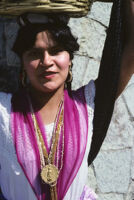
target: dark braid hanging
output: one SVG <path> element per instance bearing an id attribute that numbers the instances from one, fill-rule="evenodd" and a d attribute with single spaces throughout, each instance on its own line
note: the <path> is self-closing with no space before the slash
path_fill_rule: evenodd
<path id="1" fill-rule="evenodd" d="M 108 29 L 106 41 L 104 47 L 102 58 L 100 66 L 100 69 L 98 78 L 96 82 L 96 88 L 95 109 L 94 121 L 93 124 L 94 128 L 92 141 L 91 148 L 88 159 L 88 164 L 90 165 L 97 155 L 99 151 L 103 141 L 106 135 L 110 121 L 112 116 L 114 105 L 117 89 L 119 78 L 120 68 L 121 62 L 121 58 L 123 47 L 123 0 L 114 0 L 114 1 L 111 14 L 110 24 Z"/>

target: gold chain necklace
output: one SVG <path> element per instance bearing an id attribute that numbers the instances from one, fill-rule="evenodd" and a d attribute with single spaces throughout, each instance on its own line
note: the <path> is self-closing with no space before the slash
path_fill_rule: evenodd
<path id="1" fill-rule="evenodd" d="M 64 146 L 64 129 L 63 116 L 64 110 L 63 101 L 62 101 L 59 106 L 58 111 L 55 122 L 53 131 L 52 142 L 51 146 L 50 153 L 48 154 L 42 135 L 34 113 L 33 110 L 32 105 L 30 102 L 31 108 L 31 112 L 34 125 L 34 127 L 37 139 L 38 147 L 39 147 L 41 166 L 41 179 L 50 186 L 51 198 L 52 200 L 56 200 L 57 198 L 57 193 L 56 188 L 57 180 L 59 176 L 60 171 L 62 168 L 63 164 Z M 62 148 L 61 155 L 61 164 L 60 169 L 54 164 L 56 151 L 57 149 L 61 128 L 63 128 Z"/>

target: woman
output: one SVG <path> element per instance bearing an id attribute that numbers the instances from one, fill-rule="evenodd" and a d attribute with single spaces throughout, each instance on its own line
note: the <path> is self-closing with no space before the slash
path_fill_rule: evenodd
<path id="1" fill-rule="evenodd" d="M 24 25 L 20 29 L 15 43 L 13 49 L 20 57 L 22 61 L 22 89 L 12 96 L 9 94 L 1 94 L 1 109 L 9 107 L 11 118 L 11 129 L 8 133 L 13 139 L 12 144 L 4 146 L 6 141 L 2 142 L 2 148 L 6 151 L 10 151 L 15 157 L 7 164 L 7 168 L 4 167 L 7 160 L 4 153 L 1 159 L 1 185 L 2 191 L 6 199 L 19 199 L 22 193 L 24 199 L 58 199 L 84 198 L 88 191 L 89 199 L 92 195 L 89 189 L 87 192 L 83 187 L 85 183 L 87 175 L 87 159 L 92 133 L 92 126 L 90 125 L 89 129 L 90 135 L 87 143 L 88 131 L 87 132 L 88 119 L 88 115 L 85 102 L 84 93 L 92 93 L 92 100 L 88 100 L 88 104 L 93 104 L 94 86 L 93 81 L 88 85 L 86 91 L 84 88 L 72 93 L 70 88 L 71 78 L 71 63 L 74 51 L 78 50 L 79 46 L 67 25 L 68 21 L 67 17 L 51 15 L 44 16 L 43 21 L 43 25 L 40 21 L 37 23 L 34 18 L 35 15 L 30 15 L 20 17 L 20 23 Z M 3 110 L 1 123 L 5 126 L 5 114 Z M 4 177 L 8 172 L 9 181 L 8 188 Z M 13 181 L 15 190 L 8 191 Z M 21 182 L 21 194 L 18 187 Z M 92 114 L 90 114 L 90 123 L 91 125 L 92 118 Z M 92 107 L 88 112 L 93 113 Z M 76 184 L 80 181 L 79 188 Z M 16 177 L 16 169 L 18 175 Z M 24 76 L 25 72 L 27 77 Z"/>
<path id="2" fill-rule="evenodd" d="M 22 61 L 22 86 L 17 93 L 12 95 L 1 93 L 1 109 L 0 119 L 1 125 L 0 146 L 1 150 L 0 159 L 1 170 L 0 175 L 0 183 L 3 195 L 7 199 L 24 199 L 28 200 L 41 199 L 63 199 L 67 200 L 76 199 L 96 199 L 96 196 L 86 186 L 86 181 L 88 166 L 87 160 L 92 138 L 92 124 L 94 104 L 95 86 L 93 81 L 76 91 L 71 91 L 70 83 L 71 81 L 71 63 L 74 51 L 78 50 L 79 45 L 71 33 L 67 25 L 68 19 L 60 16 L 56 16 L 46 15 L 43 24 L 34 20 L 34 15 L 20 17 L 20 23 L 24 25 L 20 29 L 15 43 L 13 49 L 20 57 Z M 107 115 L 108 119 L 105 124 L 97 123 L 89 157 L 89 164 L 96 155 L 103 140 L 111 115 L 115 98 L 115 94 L 119 95 L 125 86 L 133 72 L 133 62 L 131 55 L 133 55 L 132 37 L 127 36 L 125 41 L 125 45 L 121 46 L 122 42 L 122 38 L 118 41 L 119 45 L 114 48 L 108 49 L 111 39 L 111 33 L 117 36 L 121 31 L 121 36 L 125 36 L 122 26 L 119 26 L 117 35 L 112 23 L 115 18 L 122 19 L 119 8 L 123 9 L 123 5 L 122 1 L 115 1 L 113 8 L 113 13 L 109 30 L 108 38 L 105 45 L 100 71 L 100 74 L 96 84 L 96 104 L 99 98 L 101 102 L 96 106 L 97 114 L 101 113 L 101 109 L 102 103 L 107 100 L 111 107 L 106 104 L 105 114 L 111 113 Z M 116 67 L 120 65 L 119 59 L 122 55 L 122 61 L 119 85 L 118 90 L 116 85 L 111 84 L 111 79 L 119 76 L 114 73 L 117 68 L 110 68 L 114 71 L 109 72 L 108 88 L 101 90 L 101 99 L 99 92 L 101 88 L 106 80 L 106 70 L 105 66 L 112 50 L 114 53 L 114 59 L 118 54 L 118 62 L 116 61 Z M 132 27 L 132 21 L 134 3 L 129 0 L 127 6 L 130 12 L 125 16 L 129 17 L 130 27 Z M 98 128 L 104 131 L 103 135 L 96 137 Z M 133 30 L 129 29 L 130 36 L 133 35 Z M 94 126 L 98 118 L 96 114 Z M 124 77 L 124 72 L 127 68 L 127 73 Z M 107 91 L 111 98 L 107 98 Z M 101 78 L 102 71 L 104 75 L 102 80 Z M 112 87 L 112 91 L 108 90 Z M 94 146 L 97 142 L 98 146 Z M 114 77 L 110 76 L 113 73 Z M 99 144 L 97 139 L 100 139 Z M 105 55 L 107 52 L 107 59 Z"/>

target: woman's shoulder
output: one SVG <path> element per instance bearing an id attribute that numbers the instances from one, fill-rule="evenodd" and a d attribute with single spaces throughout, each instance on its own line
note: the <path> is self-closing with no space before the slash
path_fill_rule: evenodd
<path id="1" fill-rule="evenodd" d="M 12 94 L 10 93 L 0 92 L 0 116 L 4 115 L 5 113 L 9 113 L 11 109 L 11 100 Z"/>
<path id="2" fill-rule="evenodd" d="M 86 102 L 87 106 L 93 109 L 94 111 L 94 102 L 96 89 L 95 88 L 95 82 L 94 80 L 90 80 L 89 83 L 81 87 L 76 90 L 72 91 L 73 96 L 76 101 L 84 103 L 82 102 Z"/>
<path id="3" fill-rule="evenodd" d="M 2 137 L 5 135 L 9 133 L 9 125 L 10 121 L 11 107 L 11 100 L 12 94 L 8 93 L 0 92 L 0 146 L 2 147 L 4 143 L 4 138 L 6 137 Z"/>
<path id="4" fill-rule="evenodd" d="M 0 104 L 5 104 L 10 101 L 11 101 L 12 94 L 10 93 L 0 92 Z"/>
<path id="5" fill-rule="evenodd" d="M 88 105 L 93 109 L 94 109 L 94 105 L 95 95 L 96 91 L 95 82 L 94 80 L 91 80 L 88 84 L 84 86 L 84 92 L 87 105 Z"/>

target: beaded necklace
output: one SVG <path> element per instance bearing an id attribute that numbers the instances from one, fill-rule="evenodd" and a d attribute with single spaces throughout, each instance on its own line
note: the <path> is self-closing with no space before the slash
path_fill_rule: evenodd
<path id="1" fill-rule="evenodd" d="M 48 153 L 43 139 L 42 134 L 40 130 L 39 126 L 34 113 L 31 101 L 30 100 L 31 113 L 34 125 L 35 132 L 40 155 L 41 169 L 41 177 L 42 181 L 50 186 L 51 200 L 57 200 L 57 193 L 56 186 L 58 177 L 63 165 L 64 146 L 64 125 L 63 121 L 64 111 L 63 101 L 61 101 L 59 106 L 54 125 L 53 133 L 52 138 L 52 142 L 50 150 L 50 152 Z M 61 165 L 59 169 L 58 168 L 58 155 L 56 160 L 57 161 L 55 166 L 55 161 L 56 153 L 58 145 L 61 129 L 63 129 L 62 145 L 61 156 Z"/>

